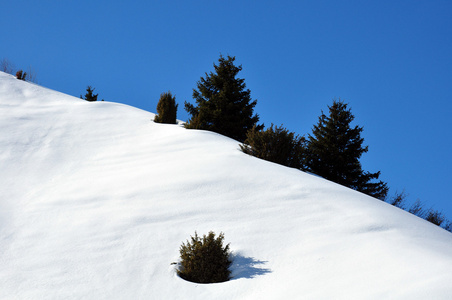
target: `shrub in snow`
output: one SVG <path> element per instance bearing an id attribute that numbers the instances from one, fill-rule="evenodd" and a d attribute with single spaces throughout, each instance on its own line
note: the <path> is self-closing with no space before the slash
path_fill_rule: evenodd
<path id="1" fill-rule="evenodd" d="M 441 226 L 446 219 L 444 215 L 440 212 L 432 209 L 430 209 L 425 219 L 430 222 L 436 225 Z"/>
<path id="2" fill-rule="evenodd" d="M 180 277 L 191 282 L 202 283 L 214 283 L 228 281 L 230 278 L 230 272 L 229 267 L 232 262 L 230 259 L 229 244 L 223 247 L 224 234 L 220 233 L 218 237 L 215 237 L 215 233 L 211 231 L 207 236 L 205 234 L 201 239 L 195 231 L 195 236 L 190 238 L 192 240 L 182 244 L 180 248 L 181 262 L 181 267 L 177 272 Z"/>
<path id="3" fill-rule="evenodd" d="M 13 67 L 13 65 L 8 59 L 4 58 L 0 61 L 0 71 L 2 71 L 9 74 L 13 74 L 14 65 Z"/>
<path id="4" fill-rule="evenodd" d="M 427 213 L 422 203 L 418 198 L 409 209 L 408 211 L 413 214 L 421 218 L 423 218 L 425 219 L 427 215 Z"/>
<path id="5" fill-rule="evenodd" d="M 22 71 L 23 70 L 18 70 L 16 73 L 16 78 L 20 80 L 25 80 L 27 75 L 27 73 Z"/>
<path id="6" fill-rule="evenodd" d="M 452 232 L 452 221 L 447 221 L 443 228 L 448 231 L 451 232 Z"/>
<path id="7" fill-rule="evenodd" d="M 255 156 L 259 158 L 290 167 L 301 169 L 304 169 L 303 159 L 306 141 L 304 137 L 298 136 L 284 128 L 282 125 L 279 127 L 272 124 L 271 127 L 265 130 L 258 130 L 255 126 L 247 132 L 246 139 L 243 145 L 240 145 L 241 150 L 245 153 Z"/>
<path id="8" fill-rule="evenodd" d="M 406 199 L 407 196 L 404 190 L 400 193 L 396 192 L 392 199 L 389 199 L 388 202 L 390 204 L 401 209 L 405 210 L 406 206 L 405 207 Z"/>
<path id="9" fill-rule="evenodd" d="M 175 124 L 176 124 L 177 110 L 178 105 L 176 104 L 174 95 L 173 97 L 171 93 L 172 92 L 168 92 L 160 95 L 160 97 L 159 101 L 157 105 L 157 111 L 158 115 L 156 116 L 155 117 L 154 122 L 158 123 Z"/>

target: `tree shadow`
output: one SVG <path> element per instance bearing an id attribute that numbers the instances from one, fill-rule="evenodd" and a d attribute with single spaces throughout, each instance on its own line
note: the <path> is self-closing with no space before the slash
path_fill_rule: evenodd
<path id="1" fill-rule="evenodd" d="M 231 273 L 231 280 L 235 280 L 243 278 L 251 279 L 257 276 L 263 275 L 271 273 L 271 269 L 266 268 L 261 267 L 268 262 L 266 261 L 257 260 L 251 257 L 246 257 L 238 253 L 233 253 L 231 259 L 232 257 L 232 263 L 230 267 Z"/>

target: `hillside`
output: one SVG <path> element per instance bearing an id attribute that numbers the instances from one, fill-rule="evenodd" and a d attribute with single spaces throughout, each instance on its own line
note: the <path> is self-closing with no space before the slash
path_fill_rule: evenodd
<path id="1" fill-rule="evenodd" d="M 236 141 L 211 132 L 187 130 L 178 125 L 155 124 L 151 113 L 121 104 L 105 102 L 89 102 L 16 79 L 0 71 L 0 191 L 0 299 L 450 299 L 452 295 L 452 234 L 428 222 L 378 200 L 306 173 L 257 159 L 240 152 Z M 196 231 L 200 234 L 223 231 L 234 255 L 232 270 L 233 280 L 225 283 L 205 285 L 187 282 L 179 278 L 172 263 L 177 261 L 179 246 Z"/>

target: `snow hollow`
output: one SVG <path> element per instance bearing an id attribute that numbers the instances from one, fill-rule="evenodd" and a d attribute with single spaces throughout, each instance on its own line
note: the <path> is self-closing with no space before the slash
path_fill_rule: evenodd
<path id="1" fill-rule="evenodd" d="M 211 132 L 185 129 L 181 126 L 153 123 L 154 114 L 121 104 L 105 102 L 89 102 L 16 79 L 10 75 L 0 72 L 0 263 L 0 299 L 298 299 L 452 299 L 452 234 L 428 222 L 383 202 L 317 177 L 246 155 L 239 150 L 238 142 Z M 195 284 L 178 278 L 173 263 L 179 260 L 179 246 L 197 231 L 201 235 L 211 231 L 224 233 L 233 253 L 232 281 L 216 284 Z"/>

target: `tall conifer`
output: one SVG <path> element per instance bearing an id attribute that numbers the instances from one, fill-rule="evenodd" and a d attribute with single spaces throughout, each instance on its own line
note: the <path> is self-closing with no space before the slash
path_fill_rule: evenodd
<path id="1" fill-rule="evenodd" d="M 313 126 L 312 135 L 308 136 L 307 158 L 306 162 L 308 170 L 318 175 L 327 179 L 383 200 L 386 197 L 388 190 L 387 184 L 381 181 L 377 182 L 372 182 L 373 179 L 378 179 L 380 172 L 372 173 L 363 171 L 359 160 L 362 154 L 368 152 L 368 146 L 362 146 L 364 140 L 361 136 L 363 128 L 358 126 L 352 127 L 350 125 L 354 118 L 351 110 L 347 108 L 347 104 L 335 100 L 329 108 L 329 117 L 322 112 L 318 124 Z"/>
<path id="2" fill-rule="evenodd" d="M 253 110 L 257 102 L 251 99 L 250 92 L 245 86 L 244 79 L 236 78 L 237 74 L 242 70 L 242 66 L 234 66 L 235 57 L 226 57 L 220 56 L 218 65 L 214 65 L 215 73 L 211 72 L 200 79 L 197 84 L 197 89 L 193 89 L 193 96 L 198 106 L 185 102 L 185 109 L 192 116 L 186 124 L 186 128 L 210 130 L 227 136 L 242 142 L 245 140 L 247 131 L 255 126 L 259 120 L 258 115 L 253 115 Z M 257 126 L 260 129 L 264 126 Z"/>

